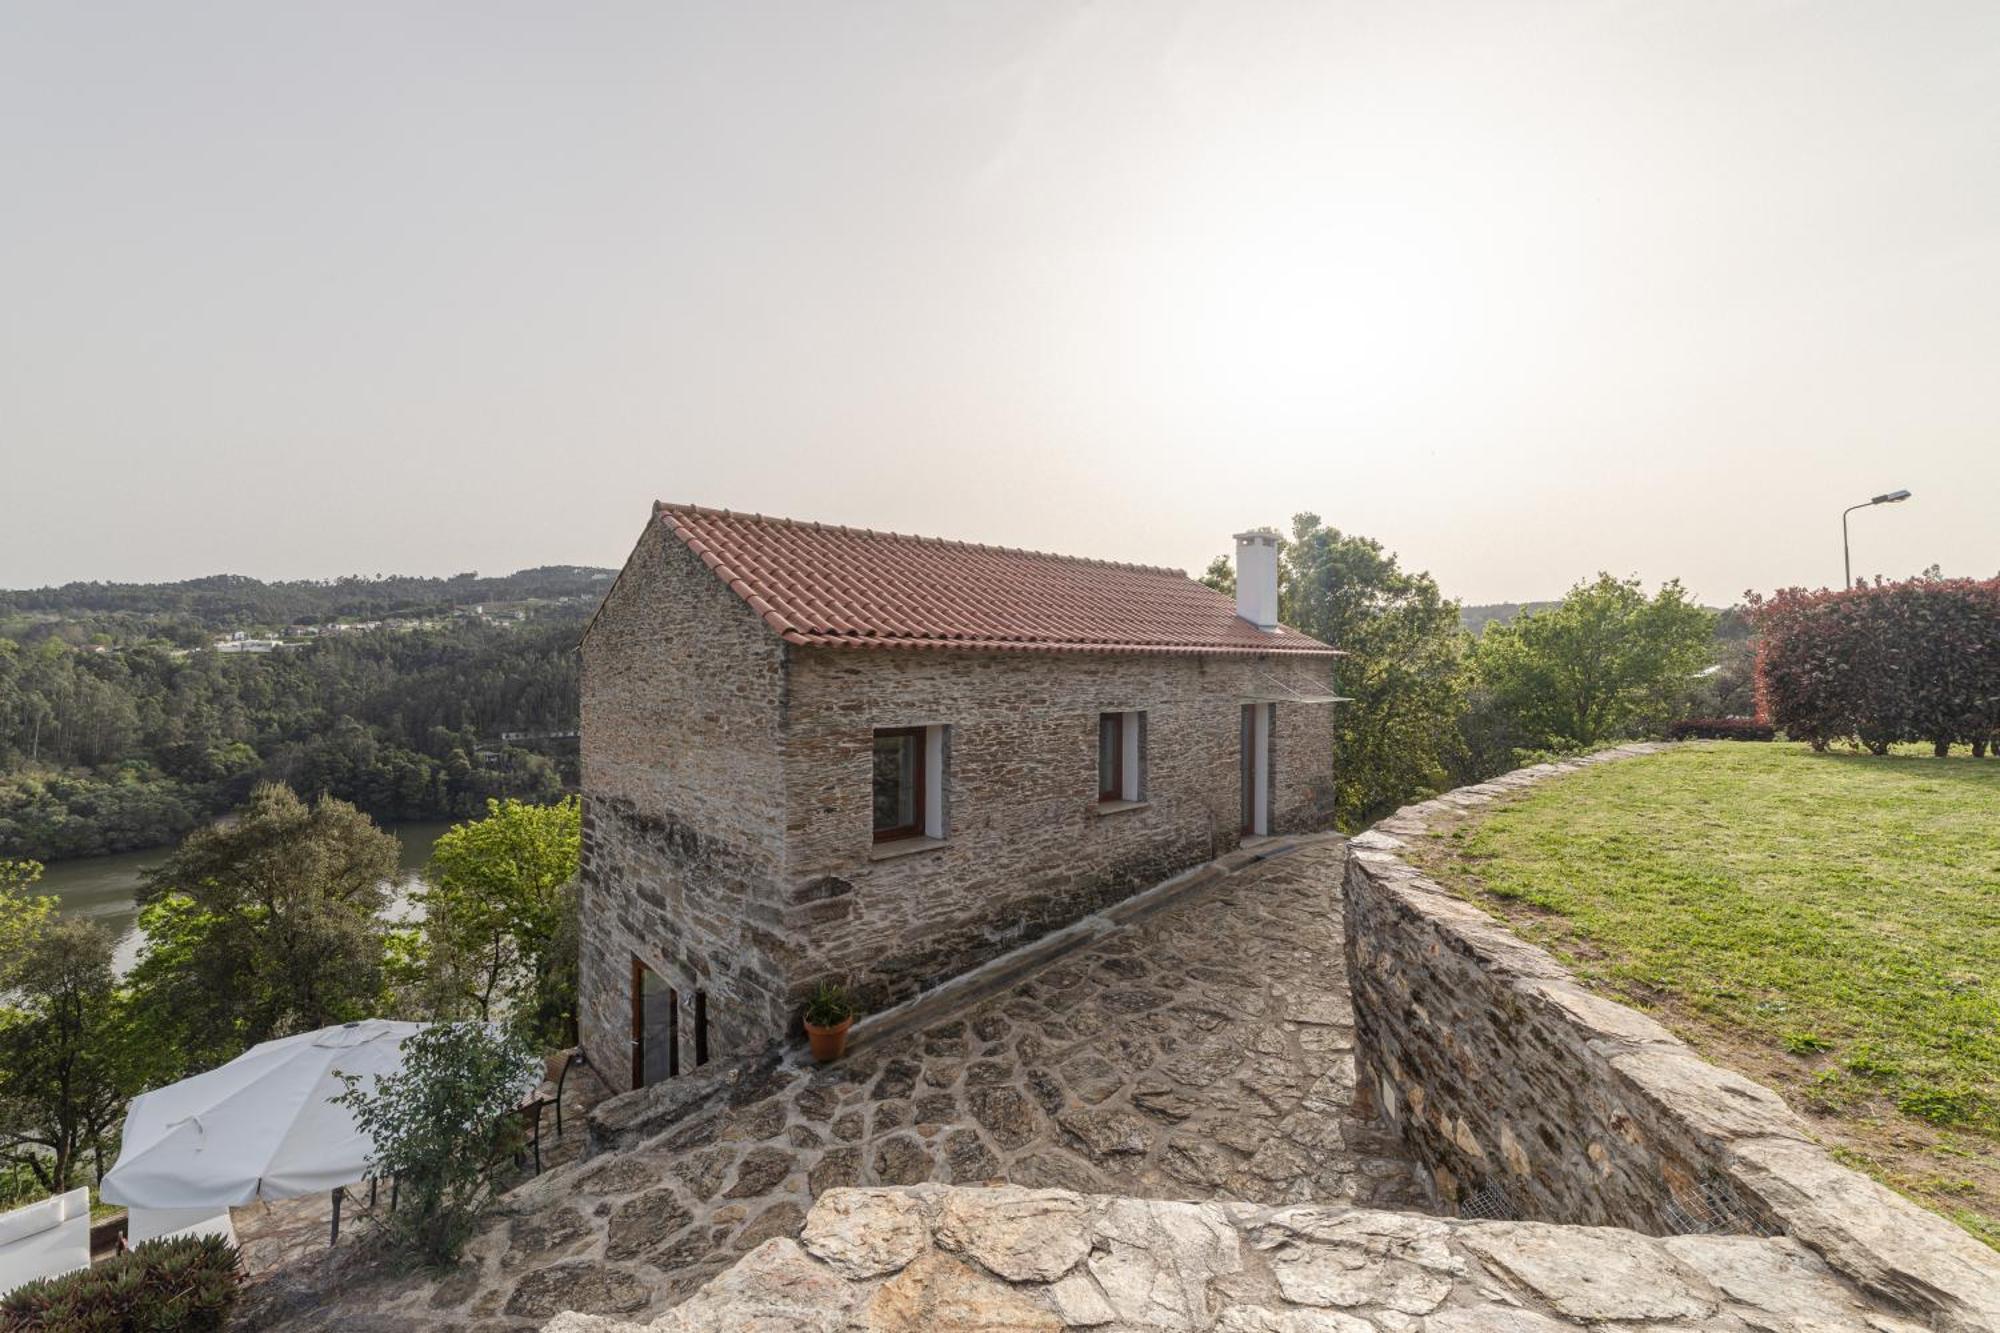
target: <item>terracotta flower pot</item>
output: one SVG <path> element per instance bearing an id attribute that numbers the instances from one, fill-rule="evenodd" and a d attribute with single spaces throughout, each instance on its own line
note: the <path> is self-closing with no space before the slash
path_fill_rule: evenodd
<path id="1" fill-rule="evenodd" d="M 854 1019 L 851 1015 L 836 1025 L 829 1027 L 821 1027 L 808 1022 L 804 1024 L 815 1060 L 823 1064 L 838 1060 L 844 1052 Z"/>

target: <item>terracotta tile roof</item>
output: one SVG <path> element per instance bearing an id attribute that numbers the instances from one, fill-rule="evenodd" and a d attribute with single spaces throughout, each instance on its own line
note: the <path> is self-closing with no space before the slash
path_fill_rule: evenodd
<path id="1" fill-rule="evenodd" d="M 1333 654 L 1335 649 L 1286 626 L 1268 634 L 1236 616 L 1234 601 L 1174 569 L 1124 564 L 665 503 L 655 505 L 656 517 L 788 642 L 812 646 L 1196 654 Z"/>

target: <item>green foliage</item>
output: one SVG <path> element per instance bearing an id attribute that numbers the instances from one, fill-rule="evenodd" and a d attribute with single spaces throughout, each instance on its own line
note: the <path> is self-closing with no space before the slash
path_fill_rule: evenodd
<path id="1" fill-rule="evenodd" d="M 1444 598 L 1428 573 L 1406 571 L 1378 542 L 1328 528 L 1313 514 L 1296 515 L 1290 539 L 1281 550 L 1281 615 L 1286 622 L 1351 654 L 1338 665 L 1340 692 L 1353 702 L 1334 705 L 1337 800 L 1336 817 L 1343 827 L 1358 827 L 1403 803 L 1450 785 L 1457 746 L 1456 721 L 1465 703 L 1464 640 L 1457 603 Z"/>
<path id="2" fill-rule="evenodd" d="M 0 1333 L 150 1333 L 167 1330 L 196 1333 L 225 1328 L 242 1284 L 237 1248 L 216 1236 L 151 1241 L 86 1270 L 25 1284 L 0 1299 Z"/>
<path id="3" fill-rule="evenodd" d="M 232 822 L 200 828 L 148 876 L 141 897 L 146 946 L 130 980 L 165 1049 L 178 1053 L 183 1066 L 174 1076 L 209 1068 L 262 1041 L 375 1014 L 383 995 L 387 927 L 380 917 L 398 861 L 398 844 L 351 805 L 327 797 L 308 805 L 281 784 L 258 787 Z"/>
<path id="4" fill-rule="evenodd" d="M 489 801 L 487 817 L 457 825 L 436 840 L 428 873 L 430 886 L 423 894 L 432 973 L 449 977 L 448 988 L 482 1021 L 493 1017 L 497 1006 L 509 1014 L 533 1043 L 557 1049 L 571 1043 L 575 1022 L 576 879 L 581 849 L 581 807 L 574 797 L 541 807 L 517 801 Z"/>
<path id="5" fill-rule="evenodd" d="M 1338 532 L 1308 513 L 1297 515 L 1280 551 L 1280 603 L 1284 621 L 1347 652 L 1337 668 L 1343 702 L 1334 706 L 1337 823 L 1357 828 L 1409 801 L 1543 758 L 1571 754 L 1620 736 L 1660 734 L 1694 699 L 1723 710 L 1747 700 L 1750 657 L 1742 617 L 1732 617 L 1730 639 L 1718 646 L 1714 614 L 1692 604 L 1676 581 L 1647 598 L 1636 581 L 1601 577 L 1575 587 L 1561 603 L 1498 604 L 1467 611 L 1443 596 L 1429 574 L 1407 571 L 1374 540 Z M 1201 580 L 1221 592 L 1234 592 L 1234 573 L 1228 558 L 1217 557 Z M 1718 650 L 1728 665 L 1727 679 L 1692 679 Z M 1466 622 L 1484 629 L 1476 641 L 1462 630 Z"/>
<path id="6" fill-rule="evenodd" d="M 826 1028 L 834 1027 L 855 1016 L 857 1011 L 848 991 L 844 986 L 824 980 L 815 989 L 803 1010 L 803 1021 L 815 1027 Z"/>
<path id="7" fill-rule="evenodd" d="M 144 1046 L 132 1035 L 129 1004 L 116 987 L 111 964 L 114 941 L 109 932 L 89 920 L 40 914 L 20 935 L 12 952 L 0 961 L 0 982 L 7 996 L 0 1010 L 0 1161 L 32 1175 L 46 1194 L 67 1190 L 104 1169 L 122 1119 L 126 1099 L 143 1085 L 148 1069 Z"/>
<path id="8" fill-rule="evenodd" d="M 40 879 L 43 868 L 38 862 L 0 860 L 0 989 L 5 989 L 9 962 L 22 956 L 29 943 L 54 913 L 54 898 L 32 893 L 32 886 Z"/>
<path id="9" fill-rule="evenodd" d="M 1979 1159 L 1993 1161 L 2000 1148 L 2000 899 L 1996 893 L 1995 812 L 2000 809 L 2000 764 L 1974 760 L 1814 753 L 1801 746 L 1753 746 L 1716 742 L 1584 770 L 1534 789 L 1474 823 L 1436 864 L 1443 879 L 1505 912 L 1518 930 L 1555 948 L 1582 973 L 1622 995 L 1726 1037 L 1729 1047 L 1764 1046 L 1775 1059 L 1749 1071 L 1768 1079 L 1797 1078 L 1796 1091 L 1825 1114 L 1830 1138 L 1869 1145 L 1931 1175 L 1950 1169 L 1945 1126 Z M 1980 1173 L 1985 1235 L 2000 1227 L 2000 1196 L 1992 1173 Z M 1919 1180 L 1891 1172 L 1890 1183 L 1936 1201 Z M 1801 1068 L 1795 1055 L 1823 1056 Z M 1507 911 L 1518 900 L 1535 911 Z"/>
<path id="10" fill-rule="evenodd" d="M 533 1050 L 518 1037 L 485 1024 L 459 1023 L 426 1027 L 403 1042 L 403 1066 L 394 1074 L 377 1076 L 369 1089 L 359 1076 L 342 1076 L 347 1090 L 334 1101 L 348 1107 L 373 1148 L 369 1163 L 372 1174 L 396 1177 L 399 1193 L 398 1208 L 375 1215 L 375 1225 L 392 1253 L 434 1269 L 451 1266 L 475 1231 L 493 1196 L 492 1165 L 518 1148 L 520 1125 L 510 1114 L 541 1076 Z"/>
<path id="11" fill-rule="evenodd" d="M 198 824 L 207 798 L 180 781 L 152 770 L 142 762 L 120 765 L 102 775 L 72 772 L 25 772 L 0 776 L 0 846 L 50 861 L 172 843 Z"/>
<path id="12" fill-rule="evenodd" d="M 280 780 L 307 795 L 332 794 L 383 820 L 468 817 L 497 796 L 552 801 L 576 775 L 574 745 L 564 740 L 501 742 L 502 732 L 573 732 L 578 724 L 576 637 L 595 595 L 578 593 L 517 625 L 458 618 L 416 627 L 332 633 L 293 650 L 263 655 L 222 655 L 207 649 L 208 631 L 194 633 L 194 652 L 152 639 L 132 639 L 119 619 L 110 645 L 87 644 L 72 620 L 33 621 L 34 642 L 0 638 L 0 855 L 58 859 L 163 845 L 238 804 L 258 780 Z"/>
<path id="13" fill-rule="evenodd" d="M 1594 582 L 1577 584 L 1553 610 L 1525 613 L 1510 623 L 1489 625 L 1478 641 L 1473 658 L 1488 707 L 1512 730 L 1508 739 L 1518 746 L 1539 749 L 1587 748 L 1615 738 L 1658 733 L 1686 707 L 1695 690 L 1691 679 L 1713 656 L 1714 614 L 1692 603 L 1678 581 L 1669 580 L 1649 599 L 1637 579 L 1621 580 L 1602 573 Z"/>

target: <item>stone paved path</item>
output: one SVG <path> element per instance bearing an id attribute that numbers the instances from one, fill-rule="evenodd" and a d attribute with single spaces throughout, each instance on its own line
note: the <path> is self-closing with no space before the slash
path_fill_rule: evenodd
<path id="1" fill-rule="evenodd" d="M 631 1314 L 666 1309 L 765 1239 L 798 1234 L 816 1195 L 839 1186 L 1001 1182 L 1095 1193 L 1277 1204 L 1344 1201 L 1391 1208 L 1422 1207 L 1411 1166 L 1381 1131 L 1352 1119 L 1352 1030 L 1343 965 L 1339 898 L 1344 845 L 1325 841 L 1244 869 L 1034 972 L 1007 990 L 922 1026 L 866 1044 L 829 1069 L 784 1067 L 746 1104 L 711 1110 L 638 1147 L 569 1165 L 515 1191 L 460 1273 L 446 1279 L 348 1280 L 337 1269 L 289 1274 L 252 1302 L 256 1325 L 292 1328 L 488 1330 L 531 1328 L 560 1310 Z M 338 1304 L 315 1309 L 318 1291 L 338 1282 Z"/>

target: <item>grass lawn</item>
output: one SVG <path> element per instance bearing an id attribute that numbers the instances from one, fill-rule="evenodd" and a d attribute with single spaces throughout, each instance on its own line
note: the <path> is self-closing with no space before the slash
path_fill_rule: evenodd
<path id="1" fill-rule="evenodd" d="M 1416 853 L 1436 875 L 1560 956 L 1584 981 L 1652 1012 L 1710 1058 L 1778 1088 L 1842 1159 L 1927 1204 L 2000 1249 L 2000 760 L 1812 752 L 1800 744 L 1711 743 L 1581 770 L 1461 823 Z"/>

